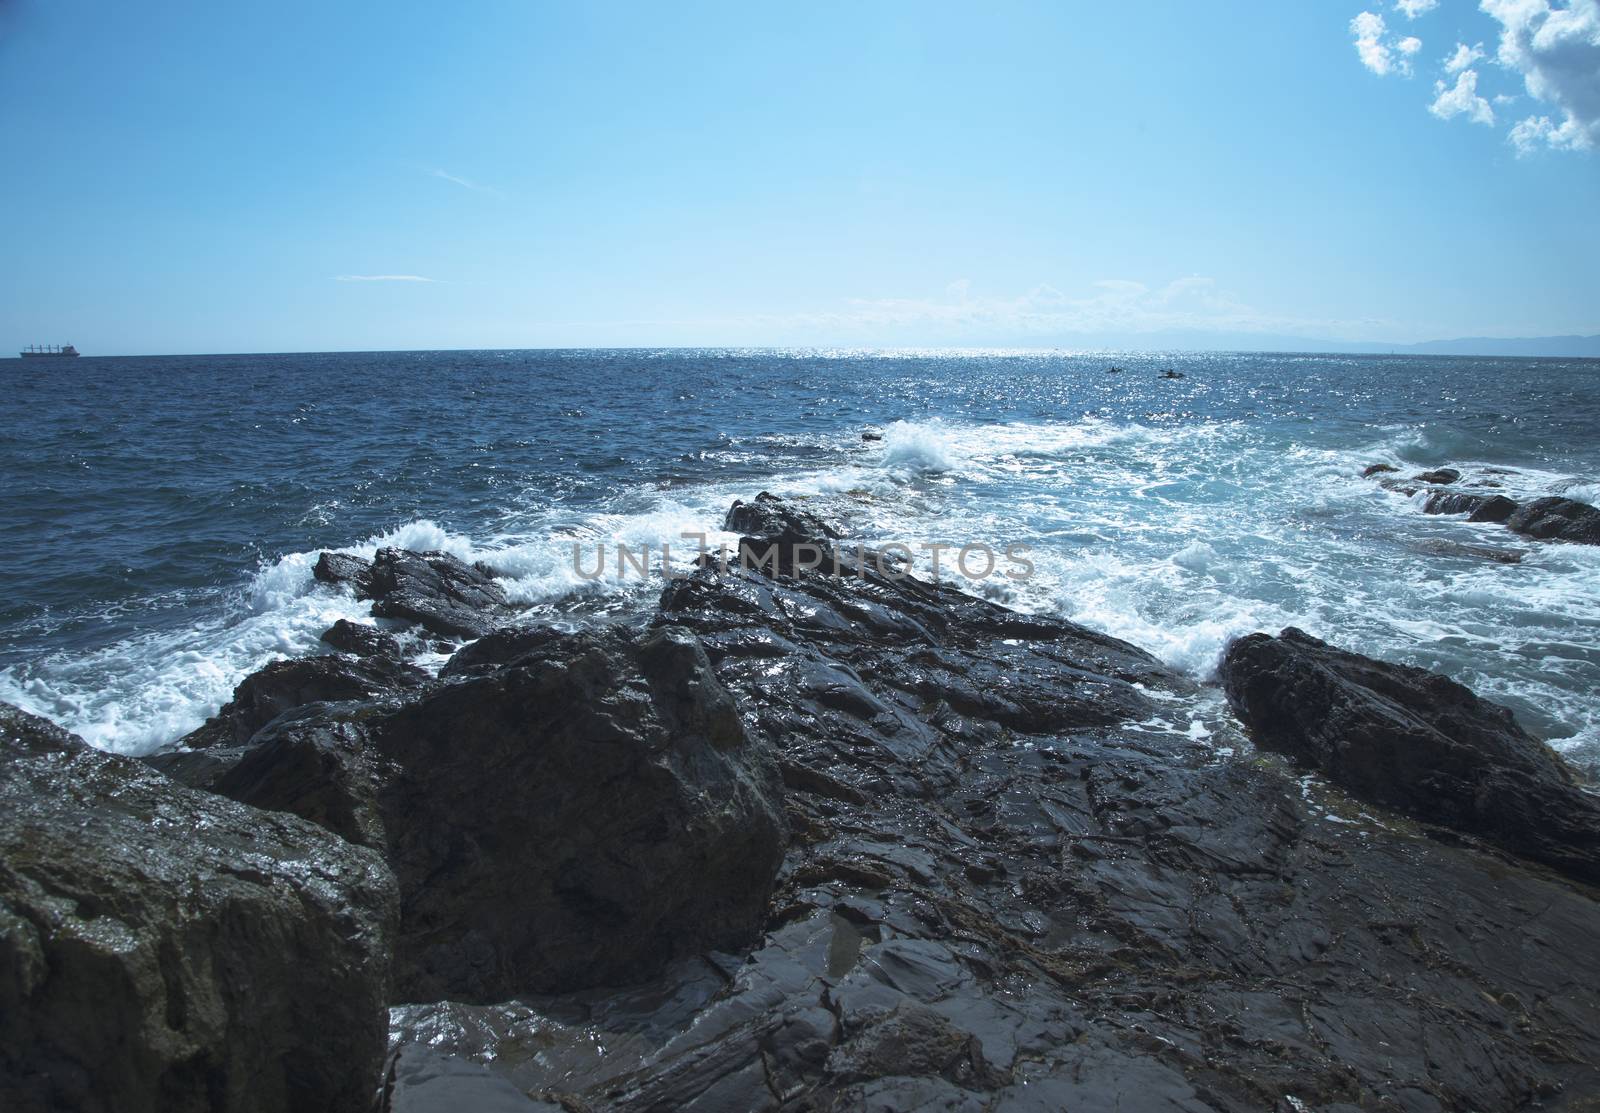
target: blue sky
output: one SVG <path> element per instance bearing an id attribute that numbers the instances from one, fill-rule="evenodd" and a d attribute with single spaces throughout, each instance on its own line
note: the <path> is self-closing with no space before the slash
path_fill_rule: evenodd
<path id="1" fill-rule="evenodd" d="M 67 342 L 101 353 L 708 344 L 1120 346 L 1247 345 L 1251 337 L 1398 341 L 1600 331 L 1600 0 L 1307 0 L 1242 3 L 833 4 L 239 3 L 0 0 L 0 343 Z"/>

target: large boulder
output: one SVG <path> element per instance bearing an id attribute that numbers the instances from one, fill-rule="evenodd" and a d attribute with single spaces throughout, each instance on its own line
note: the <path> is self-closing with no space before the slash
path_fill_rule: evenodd
<path id="1" fill-rule="evenodd" d="M 376 616 L 413 621 L 432 633 L 445 638 L 466 639 L 479 637 L 494 629 L 498 620 L 505 617 L 507 598 L 490 571 L 480 565 L 470 565 L 447 553 L 386 548 L 378 551 L 372 565 L 368 591 L 375 600 L 371 611 Z"/>
<path id="2" fill-rule="evenodd" d="M 1513 531 L 1539 540 L 1556 540 L 1589 544 L 1600 544 L 1600 509 L 1585 503 L 1561 497 L 1545 497 L 1524 504 L 1506 518 L 1506 526 Z"/>
<path id="3" fill-rule="evenodd" d="M 175 784 L 136 761 L 99 752 L 47 722 L 0 704 L 0 1109 L 23 1111 L 365 1110 L 371 1102 L 385 1054 L 390 946 L 396 912 L 394 879 L 379 857 L 296 817 L 269 814 Z"/>
<path id="4" fill-rule="evenodd" d="M 1422 669 L 1383 662 L 1339 649 L 1291 627 L 1277 637 L 1255 633 L 1229 645 L 1220 671 L 1229 702 L 1259 746 L 1286 754 L 1300 764 L 1319 770 L 1361 798 L 1477 836 L 1591 882 L 1600 882 L 1600 799 L 1581 787 L 1575 775 L 1553 751 L 1521 729 L 1508 709 L 1480 698 L 1460 684 Z"/>
<path id="5" fill-rule="evenodd" d="M 389 857 L 402 889 L 402 922 L 397 971 L 401 1000 L 497 1000 L 521 993 L 562 991 L 647 978 L 677 955 L 746 944 L 758 933 L 786 839 L 778 772 L 769 751 L 748 739 L 736 703 L 716 679 L 697 639 L 679 628 L 639 634 L 606 628 L 596 632 L 545 637 L 500 670 L 447 685 L 396 714 L 376 729 L 376 756 L 392 768 L 379 795 Z"/>

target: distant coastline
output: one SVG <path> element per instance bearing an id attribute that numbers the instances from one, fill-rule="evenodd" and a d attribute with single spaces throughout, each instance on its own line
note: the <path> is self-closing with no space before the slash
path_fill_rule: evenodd
<path id="1" fill-rule="evenodd" d="M 100 354 L 104 358 L 149 358 L 326 355 L 351 355 L 384 352 L 637 351 L 742 351 L 959 352 L 1032 351 L 1066 353 L 1151 353 L 1202 352 L 1248 354 L 1449 356 L 1500 358 L 1571 358 L 1600 359 L 1600 334 L 1514 338 L 1474 337 L 1402 343 L 1310 339 L 1286 335 L 1174 331 L 1131 335 L 1089 335 L 1031 336 L 1027 344 L 999 337 L 961 337 L 926 343 L 780 343 L 753 345 L 732 343 L 583 345 L 561 344 L 484 345 L 468 348 L 416 346 L 392 348 L 310 348 L 295 350 L 240 352 L 201 351 Z"/>

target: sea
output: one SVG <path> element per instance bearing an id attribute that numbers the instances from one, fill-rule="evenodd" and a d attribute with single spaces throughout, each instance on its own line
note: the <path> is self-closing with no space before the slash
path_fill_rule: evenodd
<path id="1" fill-rule="evenodd" d="M 1258 353 L 625 349 L 190 356 L 0 362 L 0 527 L 6 542 L 0 608 L 0 698 L 55 720 L 102 749 L 136 756 L 166 747 L 218 709 L 245 675 L 276 659 L 320 652 L 319 634 L 340 617 L 370 621 L 365 605 L 312 579 L 313 562 L 326 549 L 370 555 L 381 545 L 443 550 L 494 569 L 528 621 L 575 625 L 647 614 L 669 575 L 721 542 L 727 506 L 765 491 L 799 499 L 864 543 L 906 545 L 917 572 L 1025 611 L 1057 614 L 1134 643 L 1199 681 L 1211 681 L 1230 638 L 1292 625 L 1354 651 L 1439 671 L 1512 708 L 1523 725 L 1582 766 L 1600 767 L 1600 547 L 1529 541 L 1494 525 L 1423 513 L 1423 499 L 1361 476 L 1370 464 L 1390 464 L 1400 479 L 1441 465 L 1460 469 L 1462 489 L 1600 502 L 1600 361 Z M 1222 710 L 1187 724 L 1197 738 L 1216 731 Z M 415 643 L 418 661 L 437 666 L 439 647 Z M 617 546 L 634 558 L 618 573 Z"/>

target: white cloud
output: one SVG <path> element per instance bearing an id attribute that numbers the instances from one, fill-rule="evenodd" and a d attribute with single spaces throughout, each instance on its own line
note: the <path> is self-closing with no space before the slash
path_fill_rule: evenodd
<path id="1" fill-rule="evenodd" d="M 1486 125 L 1493 125 L 1495 121 L 1493 109 L 1487 100 L 1475 92 L 1479 73 L 1471 68 L 1458 73 L 1454 87 L 1443 81 L 1435 82 L 1435 98 L 1429 109 L 1431 113 L 1442 119 L 1449 119 L 1463 114 L 1471 121 Z"/>
<path id="2" fill-rule="evenodd" d="M 1484 58 L 1484 54 L 1481 43 L 1471 47 L 1463 43 L 1458 43 L 1454 52 L 1445 63 L 1445 69 L 1447 73 L 1457 73 L 1468 68 L 1478 61 Z"/>
<path id="3" fill-rule="evenodd" d="M 1398 0 L 1395 4 L 1395 10 L 1402 12 L 1408 19 L 1413 20 L 1437 7 L 1439 0 Z"/>
<path id="4" fill-rule="evenodd" d="M 1593 137 L 1585 132 L 1574 118 L 1569 116 L 1558 124 L 1547 116 L 1529 116 L 1516 124 L 1507 136 L 1520 154 L 1529 154 L 1543 146 L 1558 149 L 1592 149 Z"/>
<path id="5" fill-rule="evenodd" d="M 430 283 L 436 280 L 422 276 L 401 274 L 389 275 L 369 275 L 346 274 L 334 276 L 334 280 L 344 282 L 407 282 Z"/>
<path id="6" fill-rule="evenodd" d="M 1521 154 L 1542 147 L 1590 150 L 1600 145 L 1600 0 L 1571 0 L 1563 7 L 1555 7 L 1547 0 L 1481 0 L 1480 9 L 1502 24 L 1497 59 L 1500 65 L 1521 74 L 1528 94 L 1557 108 L 1557 115 L 1528 116 L 1513 128 L 1508 137 Z"/>
<path id="7" fill-rule="evenodd" d="M 1391 51 L 1382 41 L 1386 31 L 1386 25 L 1381 15 L 1364 10 L 1351 20 L 1350 26 L 1358 56 L 1365 67 L 1380 76 L 1389 74 L 1395 68 Z"/>
<path id="8" fill-rule="evenodd" d="M 1382 15 L 1369 11 L 1363 11 L 1353 18 L 1349 26 L 1355 42 L 1356 51 L 1363 65 L 1372 72 L 1381 76 L 1396 72 L 1406 77 L 1412 74 L 1411 57 L 1421 49 L 1422 41 L 1415 37 L 1405 37 L 1397 41 L 1393 39 Z"/>

